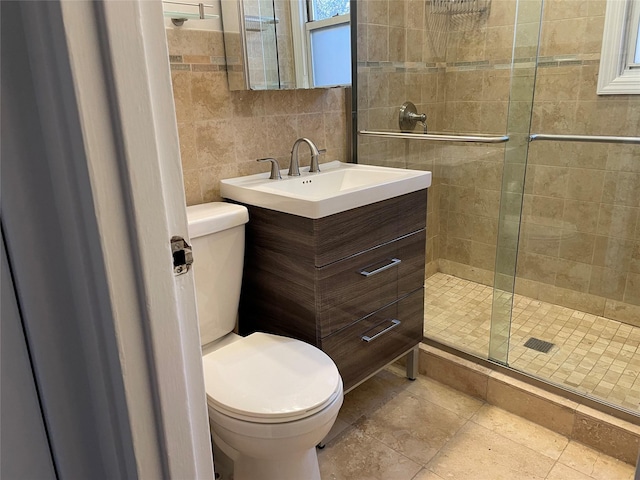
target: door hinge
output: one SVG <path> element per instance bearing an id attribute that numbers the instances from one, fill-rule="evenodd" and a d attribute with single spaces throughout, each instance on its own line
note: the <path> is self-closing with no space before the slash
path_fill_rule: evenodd
<path id="1" fill-rule="evenodd" d="M 171 238 L 171 248 L 173 259 L 173 270 L 175 275 L 181 275 L 188 272 L 193 262 L 192 248 L 186 242 L 182 237 L 175 236 Z"/>

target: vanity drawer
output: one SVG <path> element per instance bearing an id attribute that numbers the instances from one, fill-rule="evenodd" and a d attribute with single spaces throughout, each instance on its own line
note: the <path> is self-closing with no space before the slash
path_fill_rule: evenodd
<path id="1" fill-rule="evenodd" d="M 420 342 L 423 337 L 423 329 L 424 317 L 423 309 L 424 301 L 424 291 L 421 287 L 419 290 L 361 320 L 355 324 L 344 329 L 322 340 L 322 348 L 335 362 L 343 379 L 345 390 L 366 378 Z"/>
<path id="2" fill-rule="evenodd" d="M 426 228 L 426 214 L 427 190 L 421 190 L 326 217 L 314 220 L 313 229 L 315 237 L 315 267 L 323 267 L 337 261 L 389 242 L 403 236 Z"/>
<path id="3" fill-rule="evenodd" d="M 348 258 L 317 270 L 317 312 L 321 338 L 325 337 L 420 288 L 424 285 L 425 251 L 426 234 L 424 229 L 360 254 Z"/>

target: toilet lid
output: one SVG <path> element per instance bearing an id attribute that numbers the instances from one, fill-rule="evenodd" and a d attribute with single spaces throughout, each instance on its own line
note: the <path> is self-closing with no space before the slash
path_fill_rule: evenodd
<path id="1" fill-rule="evenodd" d="M 212 352 L 203 357 L 205 387 L 209 401 L 216 410 L 234 417 L 259 422 L 267 422 L 271 420 L 288 421 L 313 414 L 332 401 L 341 389 L 342 381 L 336 366 L 329 356 L 317 348 L 298 340 L 262 333 L 256 333 Z"/>

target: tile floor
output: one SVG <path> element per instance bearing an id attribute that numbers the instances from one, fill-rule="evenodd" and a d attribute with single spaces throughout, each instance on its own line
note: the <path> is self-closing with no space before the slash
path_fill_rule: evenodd
<path id="1" fill-rule="evenodd" d="M 404 371 L 392 365 L 348 394 L 324 450 L 318 451 L 322 480 L 538 480 L 633 480 L 634 468 L 535 424 L 422 376 L 412 383 L 403 377 Z"/>
<path id="2" fill-rule="evenodd" d="M 509 349 L 509 365 L 516 369 L 593 396 L 633 411 L 640 411 L 640 329 L 617 321 L 536 300 L 516 294 L 514 298 L 513 315 Z M 460 349 L 486 358 L 488 354 L 493 288 L 442 273 L 437 273 L 426 280 L 424 335 Z M 531 336 L 556 345 L 547 353 L 541 353 L 523 346 Z"/>

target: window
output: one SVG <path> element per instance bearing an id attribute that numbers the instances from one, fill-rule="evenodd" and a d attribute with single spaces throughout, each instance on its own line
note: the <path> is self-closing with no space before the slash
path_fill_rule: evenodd
<path id="1" fill-rule="evenodd" d="M 341 15 L 320 21 L 307 23 L 310 52 L 312 81 L 314 87 L 345 85 L 351 83 L 351 70 L 350 31 L 349 15 Z"/>
<path id="2" fill-rule="evenodd" d="M 605 16 L 605 23 L 602 46 L 598 84 L 598 94 L 602 95 L 613 94 L 640 94 L 640 0 L 608 0 Z"/>
<path id="3" fill-rule="evenodd" d="M 308 85 L 312 88 L 345 85 L 351 84 L 350 9 L 349 0 L 305 0 L 305 2 L 292 2 L 291 7 L 294 20 L 294 53 L 296 60 L 296 75 L 298 85 Z M 297 68 L 303 64 L 306 68 Z M 298 27 L 300 32 L 295 32 Z"/>
<path id="4" fill-rule="evenodd" d="M 308 0 L 309 19 L 312 21 L 316 21 L 343 15 L 349 14 L 350 10 L 350 4 L 349 0 Z"/>

